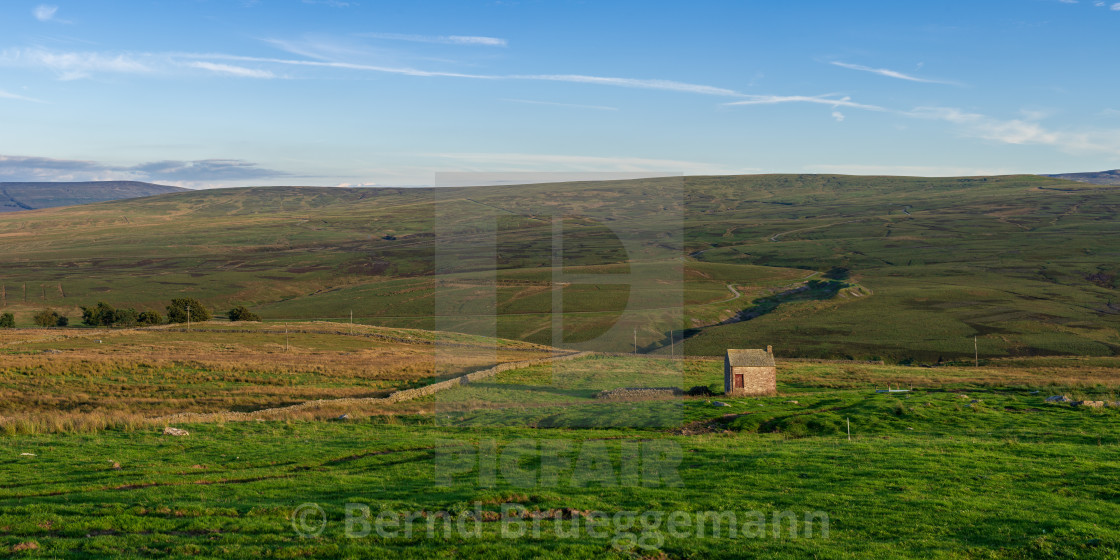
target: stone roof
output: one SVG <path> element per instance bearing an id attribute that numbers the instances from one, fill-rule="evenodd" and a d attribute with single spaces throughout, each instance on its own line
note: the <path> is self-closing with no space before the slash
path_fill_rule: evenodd
<path id="1" fill-rule="evenodd" d="M 776 367 L 773 355 L 763 349 L 727 349 L 727 358 L 731 367 Z"/>

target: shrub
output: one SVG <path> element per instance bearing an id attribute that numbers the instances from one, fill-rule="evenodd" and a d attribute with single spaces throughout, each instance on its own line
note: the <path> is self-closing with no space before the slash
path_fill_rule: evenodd
<path id="1" fill-rule="evenodd" d="M 82 307 L 82 321 L 87 325 L 97 327 L 134 327 L 140 324 L 151 324 L 141 321 L 142 314 L 131 308 L 117 309 L 104 302 L 99 302 L 93 307 Z M 162 321 L 158 313 L 154 313 L 154 316 Z"/>
<path id="2" fill-rule="evenodd" d="M 163 318 L 157 311 L 142 311 L 138 317 L 138 323 L 145 326 L 158 325 L 163 324 Z"/>
<path id="3" fill-rule="evenodd" d="M 4 313 L 0 315 L 0 328 L 15 328 L 14 315 L 11 313 Z"/>
<path id="4" fill-rule="evenodd" d="M 104 302 L 99 302 L 93 307 L 81 307 L 82 311 L 82 322 L 87 325 L 96 327 L 101 326 L 111 326 L 116 322 L 117 312 L 115 308 Z"/>
<path id="5" fill-rule="evenodd" d="M 35 314 L 33 318 L 36 325 L 46 328 L 60 326 L 68 326 L 68 319 L 51 309 L 45 309 Z"/>
<path id="6" fill-rule="evenodd" d="M 210 311 L 194 298 L 177 298 L 172 300 L 170 305 L 167 307 L 168 323 L 186 323 L 188 319 L 188 315 L 187 308 L 191 309 L 189 318 L 193 322 L 209 321 L 211 317 Z"/>
<path id="7" fill-rule="evenodd" d="M 691 388 L 685 393 L 689 396 L 713 396 L 714 394 L 710 387 L 706 386 L 695 386 Z"/>
<path id="8" fill-rule="evenodd" d="M 252 312 L 244 306 L 238 306 L 228 311 L 228 316 L 230 322 L 245 321 L 254 321 L 258 322 L 262 320 L 258 315 Z"/>
<path id="9" fill-rule="evenodd" d="M 126 309 L 121 309 L 116 311 L 112 325 L 122 327 L 134 327 L 138 325 L 139 321 L 139 315 L 135 309 L 130 308 Z"/>

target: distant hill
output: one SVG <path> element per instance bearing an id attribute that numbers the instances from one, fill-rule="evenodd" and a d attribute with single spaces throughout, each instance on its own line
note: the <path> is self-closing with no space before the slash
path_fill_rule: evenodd
<path id="1" fill-rule="evenodd" d="M 0 182 L 0 212 L 9 212 L 85 204 L 91 203 L 151 196 L 188 190 L 183 188 L 132 181 L 102 181 L 98 182 Z"/>
<path id="2" fill-rule="evenodd" d="M 1056 174 L 1046 176 L 1050 177 L 1086 183 L 1102 185 L 1120 185 L 1120 170 L 1111 170 L 1109 171 L 1095 172 Z"/>
<path id="3" fill-rule="evenodd" d="M 78 307 L 98 303 L 161 311 L 172 296 L 195 297 L 218 314 L 245 304 L 267 320 L 343 320 L 394 327 L 452 330 L 474 328 L 474 316 L 434 318 L 442 289 L 465 290 L 494 279 L 465 277 L 462 284 L 435 285 L 437 254 L 454 255 L 456 238 L 435 244 L 440 229 L 469 223 L 482 212 L 508 212 L 496 231 L 498 336 L 551 344 L 553 291 L 563 289 L 564 329 L 580 342 L 614 327 L 611 313 L 632 298 L 617 283 L 554 284 L 555 224 L 547 217 L 560 202 L 581 205 L 563 225 L 563 267 L 595 274 L 634 271 L 647 246 L 683 244 L 673 266 L 684 261 L 684 351 L 720 357 L 727 348 L 763 348 L 772 344 L 782 357 L 854 358 L 932 363 L 988 357 L 1043 355 L 1120 355 L 1120 230 L 1113 226 L 1120 207 L 1120 190 L 1039 176 L 934 178 L 807 175 L 685 177 L 678 183 L 644 180 L 433 189 L 269 187 L 198 190 L 144 198 L 0 215 L 0 311 L 15 312 L 17 324 L 30 325 L 33 313 L 50 306 L 77 321 Z M 681 228 L 681 238 L 650 238 L 623 248 L 599 218 L 584 219 L 600 202 L 607 211 L 627 212 L 629 202 L 674 198 L 684 201 L 683 214 L 649 214 L 650 223 Z M 638 315 L 661 318 L 661 300 L 633 292 Z M 663 332 L 638 328 L 636 342 L 644 348 L 664 340 Z M 837 293 L 819 281 L 833 276 L 853 285 Z M 752 319 L 705 327 L 746 311 Z M 611 351 L 631 351 L 634 339 L 628 337 Z"/>

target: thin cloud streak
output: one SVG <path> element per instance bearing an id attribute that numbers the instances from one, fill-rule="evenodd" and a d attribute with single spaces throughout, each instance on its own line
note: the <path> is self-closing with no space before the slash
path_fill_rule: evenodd
<path id="1" fill-rule="evenodd" d="M 718 96 L 741 96 L 744 95 L 731 89 L 659 79 L 640 79 L 578 75 L 570 74 L 554 75 L 542 74 L 540 75 L 514 75 L 504 77 L 510 79 L 565 82 L 604 85 L 631 88 L 682 92 Z"/>
<path id="2" fill-rule="evenodd" d="M 506 39 L 482 36 L 465 36 L 461 35 L 439 36 L 432 36 L 392 33 L 364 33 L 359 36 L 376 39 L 428 43 L 457 45 L 505 47 L 509 45 Z"/>
<path id="3" fill-rule="evenodd" d="M 739 101 L 724 103 L 725 106 L 736 106 L 769 105 L 791 103 L 804 103 L 825 105 L 833 108 L 844 107 L 880 112 L 890 112 L 890 110 L 882 107 L 854 102 L 847 96 L 835 99 L 835 94 L 824 94 L 815 96 L 793 95 L 788 96 L 774 95 L 745 95 L 746 99 Z"/>
<path id="4" fill-rule="evenodd" d="M 405 75 L 420 77 L 447 77 L 477 79 L 500 79 L 499 76 L 423 70 L 407 67 L 394 67 L 331 61 L 319 61 L 273 58 L 217 54 L 207 54 L 203 55 L 183 55 L 187 57 L 191 57 L 201 59 L 224 60 L 310 67 L 330 68 L 356 70 Z"/>
<path id="5" fill-rule="evenodd" d="M 56 52 L 38 48 L 0 50 L 0 66 L 38 67 L 55 71 L 63 81 L 87 78 L 99 72 L 142 74 L 146 73 L 169 72 L 187 60 L 186 66 L 241 77 L 269 78 L 274 76 L 267 70 L 253 69 L 218 63 L 218 61 L 247 62 L 314 68 L 326 68 L 373 72 L 421 77 L 442 77 L 481 80 L 515 80 L 575 83 L 729 97 L 746 97 L 742 93 L 727 88 L 661 79 L 645 79 L 573 74 L 542 74 L 498 75 L 426 70 L 404 66 L 389 66 L 355 63 L 332 60 L 315 60 L 246 56 L 212 53 L 185 53 L 139 54 L 131 53 L 109 54 L 94 52 Z"/>
<path id="6" fill-rule="evenodd" d="M 957 82 L 917 77 L 889 69 L 876 68 L 860 65 L 836 61 L 829 63 L 842 68 L 872 73 L 887 77 L 914 82 L 936 84 L 961 86 L 961 84 Z"/>
<path id="7" fill-rule="evenodd" d="M 199 61 L 186 64 L 190 67 L 210 71 L 215 73 L 239 77 L 255 78 L 262 79 L 271 79 L 276 78 L 275 74 L 266 70 L 261 70 L 237 66 Z"/>
<path id="8" fill-rule="evenodd" d="M 532 100 L 505 98 L 502 100 L 516 103 L 538 105 L 585 109 L 613 111 L 618 111 L 618 107 L 578 104 Z"/>
<path id="9" fill-rule="evenodd" d="M 393 67 L 333 61 L 317 61 L 216 54 L 192 56 L 202 59 L 226 60 L 301 66 L 357 70 L 425 77 L 446 77 L 488 80 L 516 80 L 547 81 L 604 85 L 619 87 L 693 93 L 708 95 L 742 97 L 741 93 L 725 88 L 659 79 L 640 79 L 567 74 L 559 75 L 544 74 L 526 75 L 492 75 L 423 70 L 409 67 Z"/>
<path id="10" fill-rule="evenodd" d="M 31 102 L 38 103 L 48 103 L 42 100 L 33 98 L 11 93 L 4 90 L 0 90 L 0 98 L 4 99 L 8 99 Z"/>

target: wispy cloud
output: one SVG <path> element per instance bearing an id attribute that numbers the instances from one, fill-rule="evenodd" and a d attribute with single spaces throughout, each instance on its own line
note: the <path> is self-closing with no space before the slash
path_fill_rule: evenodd
<path id="1" fill-rule="evenodd" d="M 483 36 L 471 36 L 459 35 L 437 36 L 391 33 L 365 33 L 360 36 L 376 39 L 425 43 L 476 46 L 507 47 L 509 42 L 505 39 Z"/>
<path id="2" fill-rule="evenodd" d="M 36 19 L 42 22 L 52 21 L 58 10 L 58 6 L 42 4 L 33 9 L 33 14 Z"/>
<path id="3" fill-rule="evenodd" d="M 546 74 L 524 75 L 494 75 L 425 70 L 409 67 L 396 67 L 324 60 L 310 60 L 252 57 L 216 54 L 190 55 L 201 59 L 224 60 L 278 64 L 299 66 L 344 69 L 377 72 L 423 77 L 445 77 L 488 80 L 523 80 L 579 83 L 631 88 L 681 92 L 708 95 L 742 97 L 740 93 L 730 89 L 705 85 L 658 79 L 641 79 L 567 74 L 559 75 Z"/>
<path id="4" fill-rule="evenodd" d="M 825 105 L 833 108 L 844 107 L 874 111 L 885 112 L 890 110 L 878 106 L 854 102 L 847 96 L 837 98 L 835 94 L 825 94 L 815 96 L 793 95 L 784 96 L 780 95 L 745 95 L 746 100 L 724 103 L 725 106 L 769 105 L 791 103 L 804 103 Z"/>
<path id="5" fill-rule="evenodd" d="M 919 77 L 888 69 L 871 67 L 837 61 L 833 61 L 831 64 L 842 68 L 871 73 L 887 77 L 908 81 L 923 83 L 950 85 L 962 85 L 957 82 Z"/>
<path id="6" fill-rule="evenodd" d="M 56 72 L 62 80 L 71 80 L 84 78 L 98 72 L 121 73 L 146 73 L 154 71 L 153 67 L 131 54 L 109 54 L 93 52 L 58 52 L 37 48 L 27 49 L 7 49 L 0 52 L 0 65 L 9 66 L 20 66 L 44 68 Z"/>
<path id="7" fill-rule="evenodd" d="M 137 180 L 141 177 L 136 173 L 91 161 L 58 159 L 39 157 L 15 156 L 0 155 L 0 179 L 11 181 L 75 181 L 98 180 Z"/>
<path id="8" fill-rule="evenodd" d="M 11 93 L 4 90 L 0 90 L 0 99 L 8 99 L 24 101 L 32 102 L 37 103 L 46 103 L 45 101 L 33 98 Z"/>
<path id="9" fill-rule="evenodd" d="M 188 62 L 187 66 L 226 75 L 241 77 L 264 79 L 269 79 L 276 78 L 276 75 L 271 71 L 224 64 L 200 61 Z"/>
<path id="10" fill-rule="evenodd" d="M 620 87 L 681 92 L 720 96 L 740 96 L 741 94 L 733 90 L 719 87 L 659 79 L 642 79 L 565 74 L 552 75 L 548 74 L 539 74 L 535 75 L 521 75 L 505 76 L 510 79 L 550 81 L 604 85 Z"/>
<path id="11" fill-rule="evenodd" d="M 202 54 L 198 55 L 183 55 L 183 56 L 201 59 L 224 60 L 265 63 L 296 66 L 343 69 L 406 75 L 420 77 L 446 77 L 480 79 L 499 79 L 499 76 L 493 76 L 452 72 L 422 70 L 409 67 L 397 67 L 322 60 L 303 60 L 216 54 Z"/>
<path id="12" fill-rule="evenodd" d="M 264 41 L 290 53 L 315 60 L 294 59 L 260 59 L 231 57 L 232 60 L 247 60 L 268 61 L 280 64 L 329 67 L 391 73 L 416 76 L 428 76 L 496 80 L 529 80 L 591 84 L 630 88 L 681 92 L 721 96 L 742 96 L 739 92 L 726 88 L 661 79 L 649 79 L 573 74 L 525 74 L 513 75 L 481 74 L 425 70 L 408 66 L 360 63 L 350 61 L 370 54 L 335 41 L 312 40 L 308 41 L 291 41 L 271 39 Z M 414 36 L 381 34 L 384 36 L 417 38 L 422 36 Z"/>
<path id="13" fill-rule="evenodd" d="M 920 107 L 913 110 L 899 113 L 910 117 L 945 121 L 958 126 L 962 134 L 987 140 L 1014 145 L 1037 145 L 1050 146 L 1068 153 L 1079 154 L 1098 154 L 1120 156 L 1120 130 L 1093 129 L 1089 130 L 1051 129 L 1039 122 L 1025 119 L 999 119 L 986 115 L 949 107 Z"/>
<path id="14" fill-rule="evenodd" d="M 844 107 L 892 114 L 915 119 L 943 121 L 955 125 L 962 135 L 1008 144 L 1051 146 L 1066 152 L 1078 154 L 1100 154 L 1120 156 L 1120 130 L 1053 130 L 1030 118 L 1045 116 L 1037 112 L 1025 112 L 1027 118 L 1015 119 L 1001 119 L 952 107 L 927 106 L 906 110 L 899 110 L 855 102 L 848 97 L 836 98 L 834 94 L 818 96 L 807 96 L 753 95 L 744 100 L 723 104 L 729 106 L 767 105 L 785 103 L 807 103 L 825 105 L 833 108 Z M 836 110 L 832 116 L 836 118 Z"/>
<path id="15" fill-rule="evenodd" d="M 227 64 L 233 62 L 313 68 L 324 68 L 393 74 L 420 77 L 438 77 L 483 80 L 504 80 L 562 82 L 740 98 L 749 97 L 729 88 L 669 80 L 571 74 L 519 74 L 513 75 L 487 74 L 425 69 L 405 66 L 351 62 L 332 56 L 330 51 L 304 55 L 313 59 L 246 56 L 216 53 L 118 53 L 56 51 L 36 47 L 0 50 L 0 66 L 36 67 L 53 71 L 63 80 L 72 80 L 89 77 L 97 73 L 171 73 L 184 67 L 200 69 L 237 77 L 272 78 L 277 77 L 271 70 Z M 291 50 L 297 47 L 280 41 L 267 41 L 281 48 Z M 845 106 L 846 100 L 833 100 L 826 103 L 835 106 Z"/>
<path id="16" fill-rule="evenodd" d="M 202 181 L 227 180 L 239 180 L 284 177 L 291 175 L 281 171 L 261 168 L 257 164 L 241 160 L 225 159 L 210 159 L 191 161 L 176 161 L 170 160 L 141 164 L 127 169 L 139 172 L 156 179 L 193 182 Z"/>
<path id="17" fill-rule="evenodd" d="M 215 159 L 188 161 L 159 161 L 130 166 L 111 165 L 96 161 L 37 157 L 0 155 L 0 179 L 12 181 L 73 181 L 130 180 L 185 183 L 189 184 L 226 181 L 265 179 L 291 176 L 285 172 L 263 168 L 254 163 L 239 160 Z"/>
<path id="18" fill-rule="evenodd" d="M 502 100 L 506 101 L 524 104 L 551 106 L 572 108 L 598 110 L 617 111 L 618 107 L 579 104 L 556 102 L 507 98 Z"/>

